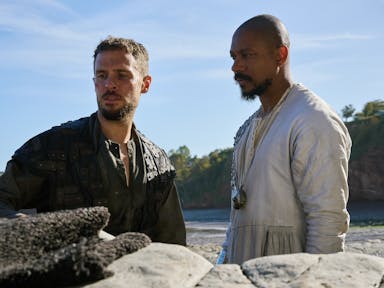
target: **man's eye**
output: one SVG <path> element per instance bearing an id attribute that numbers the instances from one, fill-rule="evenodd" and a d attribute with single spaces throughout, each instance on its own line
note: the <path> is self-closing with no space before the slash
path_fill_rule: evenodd
<path id="1" fill-rule="evenodd" d="M 247 53 L 243 53 L 242 56 L 244 58 L 248 58 L 252 57 L 256 55 L 257 54 L 249 52 Z"/>
<path id="2" fill-rule="evenodd" d="M 97 74 L 96 77 L 96 79 L 101 80 L 105 80 L 107 78 L 106 74 L 100 73 L 102 74 Z"/>
<path id="3" fill-rule="evenodd" d="M 122 80 L 127 79 L 129 79 L 129 75 L 124 73 L 120 73 L 122 74 L 118 74 L 118 78 Z"/>

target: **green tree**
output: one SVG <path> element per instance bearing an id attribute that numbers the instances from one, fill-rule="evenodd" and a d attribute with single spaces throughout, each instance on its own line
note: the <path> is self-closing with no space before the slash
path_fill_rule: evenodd
<path id="1" fill-rule="evenodd" d="M 184 145 L 179 147 L 176 151 L 174 150 L 169 151 L 168 155 L 177 172 L 178 178 L 178 179 L 183 180 L 189 177 L 191 170 L 192 162 L 193 162 L 191 157 L 189 148 Z"/>
<path id="2" fill-rule="evenodd" d="M 368 102 L 365 104 L 363 109 L 362 112 L 358 113 L 355 114 L 355 119 L 358 120 L 364 120 L 373 117 L 377 113 L 384 110 L 384 101 L 382 100 L 373 100 L 375 101 Z"/>
<path id="3" fill-rule="evenodd" d="M 355 111 L 355 108 L 351 105 L 353 104 L 348 104 L 350 105 L 346 105 L 342 110 L 342 115 L 345 120 L 345 122 L 348 122 L 348 119 L 352 117 Z"/>
<path id="4" fill-rule="evenodd" d="M 216 150 L 212 152 L 207 156 L 197 157 L 191 157 L 189 149 L 185 146 L 181 146 L 176 151 L 172 149 L 169 153 L 169 157 L 176 169 L 177 175 L 176 184 L 184 208 L 197 208 L 228 207 L 230 203 L 230 167 L 232 156 L 232 149 Z"/>

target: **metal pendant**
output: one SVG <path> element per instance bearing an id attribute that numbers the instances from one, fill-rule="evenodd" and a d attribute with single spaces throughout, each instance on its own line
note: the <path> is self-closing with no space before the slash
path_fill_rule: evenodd
<path id="1" fill-rule="evenodd" d="M 246 203 L 246 194 L 244 188 L 243 190 L 243 186 L 241 186 L 240 189 L 237 190 L 235 194 L 232 198 L 233 206 L 234 209 L 240 209 L 244 207 Z"/>

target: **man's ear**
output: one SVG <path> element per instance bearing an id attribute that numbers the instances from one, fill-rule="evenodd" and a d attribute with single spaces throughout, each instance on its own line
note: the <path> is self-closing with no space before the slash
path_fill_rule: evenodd
<path id="1" fill-rule="evenodd" d="M 278 65 L 282 65 L 287 61 L 288 57 L 288 47 L 284 45 L 282 45 L 282 46 L 278 48 L 278 60 L 277 58 Z"/>
<path id="2" fill-rule="evenodd" d="M 152 79 L 151 76 L 147 75 L 143 78 L 143 80 L 141 89 L 141 93 L 147 93 L 149 89 Z"/>

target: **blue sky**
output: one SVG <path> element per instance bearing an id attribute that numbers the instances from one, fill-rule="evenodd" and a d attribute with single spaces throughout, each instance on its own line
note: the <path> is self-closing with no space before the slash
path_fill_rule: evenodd
<path id="1" fill-rule="evenodd" d="M 133 38 L 146 46 L 150 54 L 150 70 L 153 80 L 149 93 L 142 96 L 135 118 L 136 125 L 142 132 L 167 151 L 186 145 L 190 148 L 191 154 L 200 156 L 209 154 L 212 150 L 232 147 L 234 133 L 246 118 L 260 106 L 259 101 L 247 102 L 241 100 L 239 90 L 233 79 L 229 49 L 233 32 L 244 21 L 258 14 L 267 13 L 279 17 L 287 26 L 291 39 L 291 66 L 293 78 L 311 89 L 331 105 L 338 113 L 346 104 L 352 104 L 359 112 L 365 103 L 377 99 L 383 99 L 384 83 L 382 74 L 384 38 L 384 0 L 328 0 L 318 1 L 296 0 L 242 1 L 224 0 L 114 1 L 0 0 L 0 7 L 0 118 L 2 139 L 0 143 L 0 171 L 4 169 L 13 152 L 32 136 L 62 122 L 89 115 L 97 109 L 92 80 L 92 53 L 99 41 L 109 35 Z"/>

